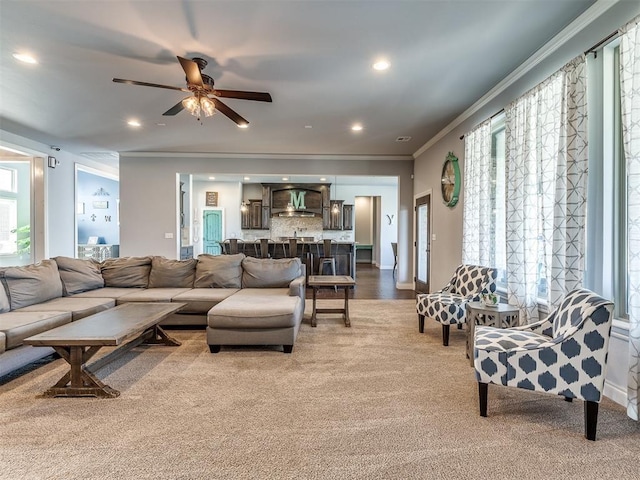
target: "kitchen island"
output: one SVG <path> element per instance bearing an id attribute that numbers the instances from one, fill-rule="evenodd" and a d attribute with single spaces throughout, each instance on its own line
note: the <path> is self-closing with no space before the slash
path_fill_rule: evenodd
<path id="1" fill-rule="evenodd" d="M 318 274 L 319 259 L 325 256 L 324 247 L 322 242 L 295 240 L 295 252 L 291 252 L 292 239 L 280 240 L 263 239 L 252 241 L 246 241 L 231 239 L 223 242 L 224 253 L 243 253 L 248 256 L 277 258 L 298 257 L 305 263 L 307 270 L 307 275 L 313 275 Z M 355 243 L 346 241 L 336 241 L 333 245 L 336 268 L 335 275 L 343 275 L 350 276 L 355 279 L 356 274 L 355 267 Z"/>

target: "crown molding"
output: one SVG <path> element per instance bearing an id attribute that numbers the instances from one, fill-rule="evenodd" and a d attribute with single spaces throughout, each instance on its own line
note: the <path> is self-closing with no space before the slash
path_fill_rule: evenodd
<path id="1" fill-rule="evenodd" d="M 412 155 L 415 159 L 434 145 L 466 120 L 485 106 L 553 53 L 578 33 L 584 29 L 621 0 L 597 0 L 596 2 L 536 52 L 526 61 L 518 67 L 476 102 L 434 136 Z"/>
<path id="2" fill-rule="evenodd" d="M 322 161 L 413 161 L 414 157 L 411 155 L 349 155 L 327 154 L 268 154 L 246 153 L 196 153 L 192 152 L 188 153 L 178 152 L 119 152 L 120 160 L 124 158 L 174 158 L 178 157 L 182 158 L 211 159 L 226 159 L 253 160 L 257 159 L 262 160 L 299 160 Z"/>

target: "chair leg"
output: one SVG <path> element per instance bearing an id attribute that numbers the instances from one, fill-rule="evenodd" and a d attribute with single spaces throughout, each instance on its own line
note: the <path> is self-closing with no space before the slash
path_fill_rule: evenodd
<path id="1" fill-rule="evenodd" d="M 478 382 L 479 400 L 480 416 L 487 417 L 487 412 L 488 390 L 488 384 L 486 383 Z"/>
<path id="2" fill-rule="evenodd" d="M 424 333 L 424 328 L 425 316 L 420 314 L 418 315 L 419 325 L 419 333 Z"/>
<path id="3" fill-rule="evenodd" d="M 584 404 L 585 431 L 585 436 L 588 440 L 595 441 L 596 439 L 596 434 L 598 411 L 599 405 L 597 402 L 589 401 L 585 401 Z"/>
<path id="4" fill-rule="evenodd" d="M 442 334 L 443 346 L 448 346 L 449 342 L 450 330 L 450 325 L 446 324 L 448 325 L 442 325 Z"/>

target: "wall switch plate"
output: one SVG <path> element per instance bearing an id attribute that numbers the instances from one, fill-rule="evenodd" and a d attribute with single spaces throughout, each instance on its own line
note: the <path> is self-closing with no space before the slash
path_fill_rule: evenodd
<path id="1" fill-rule="evenodd" d="M 434 232 L 431 237 L 432 237 L 431 239 L 432 241 L 436 241 L 436 235 Z"/>
<path id="2" fill-rule="evenodd" d="M 165 233 L 165 239 L 172 239 L 174 238 L 174 234 L 172 233 Z"/>

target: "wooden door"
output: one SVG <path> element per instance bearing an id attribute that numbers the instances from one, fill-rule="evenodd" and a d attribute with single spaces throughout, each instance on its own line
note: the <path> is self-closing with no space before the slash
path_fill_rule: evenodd
<path id="1" fill-rule="evenodd" d="M 415 212 L 415 268 L 415 291 L 418 293 L 429 293 L 430 263 L 430 240 L 431 235 L 430 231 L 431 199 L 431 194 L 416 199 Z"/>
<path id="2" fill-rule="evenodd" d="M 203 213 L 203 253 L 214 255 L 220 255 L 222 252 L 219 242 L 222 241 L 222 212 L 219 210 L 205 210 Z"/>

